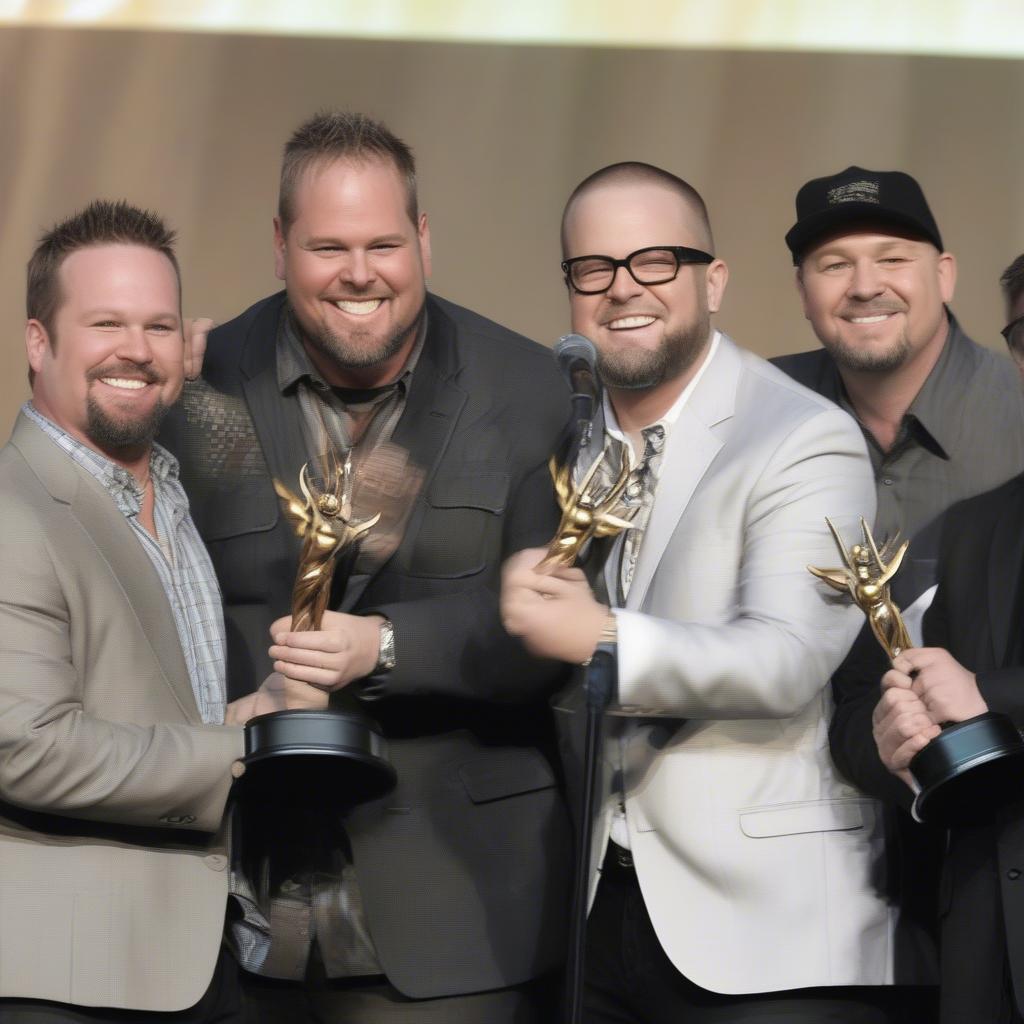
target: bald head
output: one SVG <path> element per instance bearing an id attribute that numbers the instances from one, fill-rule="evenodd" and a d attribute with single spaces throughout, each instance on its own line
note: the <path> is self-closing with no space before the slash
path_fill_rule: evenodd
<path id="1" fill-rule="evenodd" d="M 603 190 L 643 186 L 660 188 L 669 192 L 678 199 L 686 220 L 692 241 L 687 244 L 714 253 L 714 244 L 706 206 L 700 194 L 686 181 L 653 165 L 640 162 L 621 162 L 600 169 L 583 180 L 574 190 L 567 201 L 562 217 L 561 234 L 563 256 L 581 255 L 569 252 L 569 240 L 572 221 L 578 212 L 581 200 Z M 673 240 L 665 239 L 666 244 Z"/>

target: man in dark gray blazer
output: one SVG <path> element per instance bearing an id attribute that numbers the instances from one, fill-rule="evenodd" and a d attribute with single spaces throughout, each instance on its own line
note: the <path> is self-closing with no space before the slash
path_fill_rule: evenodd
<path id="1" fill-rule="evenodd" d="M 387 128 L 359 115 L 325 114 L 302 125 L 286 147 L 275 236 L 276 269 L 286 287 L 211 334 L 202 381 L 191 387 L 168 438 L 181 459 L 195 519 L 209 548 L 223 589 L 229 648 L 229 691 L 240 696 L 270 667 L 265 651 L 268 627 L 288 611 L 299 546 L 270 483 L 275 477 L 294 489 L 303 463 L 315 463 L 325 448 L 350 448 L 356 463 L 384 452 L 408 455 L 408 471 L 397 475 L 420 482 L 393 554 L 364 549 L 341 573 L 323 626 L 338 638 L 331 663 L 307 657 L 295 635 L 285 633 L 278 646 L 294 675 L 316 685 L 328 669 L 345 678 L 345 700 L 356 699 L 382 726 L 399 779 L 391 795 L 358 809 L 345 824 L 355 871 L 341 850 L 334 866 L 290 880 L 270 920 L 270 943 L 255 930 L 239 942 L 241 959 L 253 972 L 246 987 L 257 1019 L 368 1021 L 550 1021 L 555 1015 L 552 976 L 563 958 L 568 883 L 568 825 L 554 770 L 547 698 L 561 681 L 559 668 L 532 658 L 502 629 L 497 606 L 499 569 L 506 554 L 551 538 L 558 518 L 546 465 L 568 411 L 567 394 L 547 350 L 469 311 L 425 292 L 430 266 L 429 228 L 417 205 L 412 154 Z"/>

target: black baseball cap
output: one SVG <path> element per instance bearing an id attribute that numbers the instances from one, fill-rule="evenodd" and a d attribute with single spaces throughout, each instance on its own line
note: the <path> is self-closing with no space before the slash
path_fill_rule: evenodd
<path id="1" fill-rule="evenodd" d="M 876 222 L 892 224 L 920 235 L 943 252 L 941 236 L 920 186 L 913 177 L 901 171 L 874 171 L 852 166 L 835 175 L 814 179 L 803 185 L 796 196 L 797 222 L 784 237 L 796 264 L 812 243 L 842 227 L 860 222 Z"/>

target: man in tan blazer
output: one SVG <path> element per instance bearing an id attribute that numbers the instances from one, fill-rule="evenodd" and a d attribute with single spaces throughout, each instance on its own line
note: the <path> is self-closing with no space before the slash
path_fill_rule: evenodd
<path id="1" fill-rule="evenodd" d="M 222 824 L 235 761 L 243 755 L 242 718 L 273 706 L 249 700 L 244 708 L 225 708 L 223 619 L 213 570 L 192 524 L 173 458 L 151 442 L 162 415 L 182 388 L 184 346 L 173 236 L 155 216 L 121 203 L 95 203 L 46 234 L 29 263 L 27 348 L 33 392 L 0 456 L 0 1021 L 11 1022 L 122 1020 L 225 1021 L 237 1012 L 233 962 L 220 950 L 229 883 Z"/>
<path id="2" fill-rule="evenodd" d="M 596 831 L 595 865 L 601 866 L 588 926 L 585 1019 L 589 1024 L 775 1020 L 890 1021 L 883 986 L 891 981 L 890 911 L 871 884 L 879 837 L 874 804 L 836 776 L 828 755 L 829 678 L 858 631 L 860 612 L 835 599 L 805 568 L 839 561 L 824 521 L 829 515 L 852 540 L 858 514 L 871 520 L 876 500 L 864 442 L 851 418 L 712 328 L 728 273 L 716 257 L 704 203 L 686 182 L 647 164 L 619 164 L 595 173 L 573 192 L 563 220 L 564 271 L 570 294 L 573 329 L 593 339 L 607 393 L 596 449 L 609 437 L 631 446 L 629 500 L 638 504 L 633 529 L 617 538 L 592 590 L 579 568 L 538 574 L 539 551 L 523 552 L 507 564 L 503 590 L 503 621 L 536 654 L 582 663 L 602 640 L 618 639 L 618 689 L 608 730 L 606 803 Z"/>

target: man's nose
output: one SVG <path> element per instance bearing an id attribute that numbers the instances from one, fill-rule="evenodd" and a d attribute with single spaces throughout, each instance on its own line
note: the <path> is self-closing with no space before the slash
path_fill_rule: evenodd
<path id="1" fill-rule="evenodd" d="M 342 267 L 339 276 L 343 282 L 361 290 L 369 285 L 375 279 L 376 275 L 372 263 L 367 254 L 363 251 L 356 250 L 349 253 Z"/>
<path id="2" fill-rule="evenodd" d="M 852 276 L 847 290 L 851 297 L 862 300 L 874 298 L 885 290 L 885 284 L 879 269 L 873 260 L 862 260 L 854 263 Z"/>

